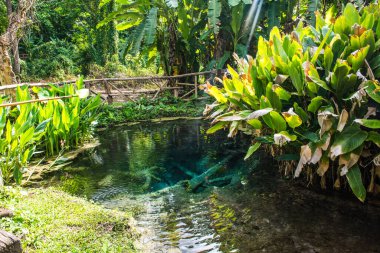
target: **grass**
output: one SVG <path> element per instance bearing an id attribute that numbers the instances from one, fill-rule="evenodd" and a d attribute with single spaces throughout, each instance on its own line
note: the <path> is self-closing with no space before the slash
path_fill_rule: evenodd
<path id="1" fill-rule="evenodd" d="M 0 192 L 0 206 L 14 211 L 14 217 L 1 219 L 0 228 L 16 235 L 21 239 L 23 246 L 24 252 L 136 252 L 133 242 L 136 238 L 134 231 L 129 225 L 131 214 L 113 210 L 109 210 L 88 201 L 68 194 L 53 188 L 43 189 L 24 189 L 16 187 L 5 187 Z"/>
<path id="2" fill-rule="evenodd" d="M 155 100 L 142 98 L 135 103 L 131 102 L 122 103 L 110 105 L 105 105 L 100 108 L 101 114 L 98 120 L 98 127 L 107 127 L 127 122 L 131 122 L 161 118 L 172 117 L 196 117 L 201 116 L 205 106 L 204 102 L 195 101 L 195 100 L 186 101 L 172 97 L 172 96 L 168 95 Z"/>

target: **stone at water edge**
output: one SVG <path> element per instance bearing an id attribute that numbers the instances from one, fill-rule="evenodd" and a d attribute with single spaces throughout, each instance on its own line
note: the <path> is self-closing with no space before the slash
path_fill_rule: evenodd
<path id="1" fill-rule="evenodd" d="M 9 217 L 13 217 L 13 212 L 10 210 L 4 208 L 0 208 L 0 218 Z"/>
<path id="2" fill-rule="evenodd" d="M 20 239 L 13 235 L 5 231 L 0 230 L 0 253 L 22 253 L 22 249 Z"/>

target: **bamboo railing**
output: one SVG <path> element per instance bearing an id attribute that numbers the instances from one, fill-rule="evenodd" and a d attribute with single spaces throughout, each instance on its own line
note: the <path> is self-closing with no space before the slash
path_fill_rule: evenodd
<path id="1" fill-rule="evenodd" d="M 184 95 L 180 98 L 185 98 L 193 94 L 195 98 L 198 98 L 198 82 L 200 76 L 215 75 L 219 74 L 217 70 L 210 71 L 184 74 L 173 76 L 154 76 L 138 77 L 116 78 L 101 78 L 84 80 L 85 87 L 89 89 L 92 94 L 100 95 L 103 99 L 109 103 L 113 103 L 113 98 L 120 95 L 130 101 L 134 101 L 133 96 L 144 94 L 154 94 L 152 98 L 157 98 L 160 93 L 169 90 L 173 91 L 174 96 L 178 97 L 180 90 L 185 90 L 186 87 L 194 87 L 190 91 L 186 90 Z M 0 86 L 0 92 L 3 92 L 25 86 L 32 87 L 46 87 L 51 85 L 60 86 L 67 84 L 75 83 L 76 79 L 68 81 L 51 83 L 23 83 Z M 152 82 L 158 87 L 154 89 L 141 89 L 123 90 L 123 88 L 117 87 L 114 83 L 124 83 L 127 82 L 135 82 L 139 83 L 144 82 Z M 181 79 L 186 78 L 187 77 L 194 77 L 194 83 L 184 83 L 178 81 Z M 103 87 L 103 91 L 94 89 L 99 84 Z M 166 85 L 171 82 L 171 86 Z"/>

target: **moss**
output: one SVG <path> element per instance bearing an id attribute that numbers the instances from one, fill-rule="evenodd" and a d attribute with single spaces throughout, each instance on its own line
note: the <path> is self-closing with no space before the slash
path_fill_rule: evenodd
<path id="1" fill-rule="evenodd" d="M 88 201 L 51 188 L 47 189 L 26 189 L 7 187 L 0 191 L 0 206 L 13 210 L 15 215 L 11 218 L 5 218 L 1 220 L 0 229 L 13 233 L 21 238 L 23 245 L 23 249 L 27 252 L 135 252 L 134 245 L 134 239 L 136 239 L 136 234 L 130 226 L 131 215 L 127 213 L 113 210 L 109 210 Z"/>

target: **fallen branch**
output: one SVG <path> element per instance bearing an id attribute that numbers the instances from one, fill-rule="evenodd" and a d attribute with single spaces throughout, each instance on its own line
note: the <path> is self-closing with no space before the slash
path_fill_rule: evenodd
<path id="1" fill-rule="evenodd" d="M 229 155 L 220 162 L 217 164 L 213 166 L 203 173 L 201 175 L 197 176 L 190 180 L 186 182 L 186 187 L 188 191 L 195 191 L 201 186 L 208 181 L 209 178 L 219 172 L 227 163 L 233 156 L 231 155 Z"/>

